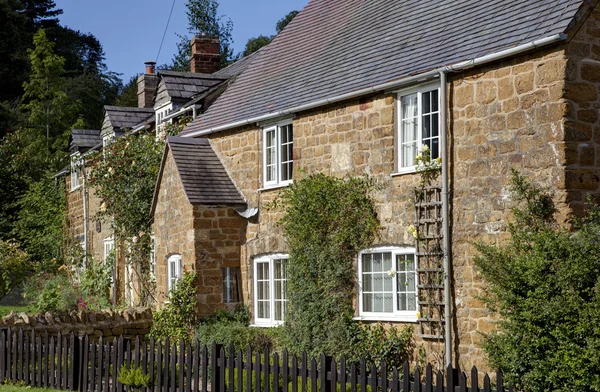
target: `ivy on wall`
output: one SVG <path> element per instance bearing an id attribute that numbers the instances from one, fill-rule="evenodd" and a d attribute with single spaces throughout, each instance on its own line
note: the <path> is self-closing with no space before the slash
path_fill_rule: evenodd
<path id="1" fill-rule="evenodd" d="M 102 151 L 92 156 L 89 183 L 96 195 L 101 201 L 101 207 L 95 218 L 110 222 L 116 243 L 125 244 L 126 262 L 131 264 L 136 279 L 139 284 L 137 295 L 140 305 L 150 305 L 154 298 L 154 282 L 150 275 L 151 229 L 153 218 L 150 214 L 151 206 L 164 146 L 164 138 L 168 135 L 178 134 L 185 127 L 186 119 L 178 123 L 165 125 L 158 139 L 151 133 L 130 133 L 116 139 Z"/>
<path id="2" fill-rule="evenodd" d="M 282 206 L 285 215 L 279 223 L 283 229 L 290 249 L 287 283 L 288 303 L 285 326 L 285 346 L 297 353 L 305 351 L 315 356 L 322 352 L 334 355 L 348 354 L 352 351 L 351 338 L 356 325 L 352 319 L 354 314 L 353 301 L 356 285 L 356 274 L 354 263 L 357 252 L 370 246 L 373 242 L 380 226 L 370 193 L 375 187 L 374 182 L 368 178 L 354 178 L 342 179 L 319 174 L 313 174 L 295 182 L 283 191 L 279 200 L 272 207 Z"/>

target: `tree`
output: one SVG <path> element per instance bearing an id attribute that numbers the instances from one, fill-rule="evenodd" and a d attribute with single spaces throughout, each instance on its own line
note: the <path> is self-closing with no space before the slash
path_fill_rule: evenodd
<path id="1" fill-rule="evenodd" d="M 241 57 L 245 57 L 255 52 L 261 48 L 269 44 L 276 36 L 267 36 L 261 35 L 254 38 L 250 38 L 247 43 Z M 276 30 L 278 34 L 284 29 L 299 12 L 294 10 L 289 13 L 283 18 L 278 21 L 276 25 Z"/>
<path id="2" fill-rule="evenodd" d="M 41 180 L 30 184 L 29 188 L 16 204 L 18 208 L 17 219 L 14 224 L 13 233 L 15 237 L 20 239 L 22 246 L 27 253 L 31 255 L 31 259 L 41 264 L 38 266 L 45 270 L 44 265 L 50 263 L 63 264 L 64 258 L 62 253 L 63 239 L 63 226 L 66 202 L 63 188 L 51 176 L 50 172 Z"/>
<path id="3" fill-rule="evenodd" d="M 28 116 L 27 131 L 36 136 L 33 142 L 40 151 L 44 151 L 49 168 L 58 170 L 64 163 L 65 154 L 70 128 L 76 121 L 78 105 L 70 100 L 64 90 L 64 80 L 62 76 L 64 72 L 64 59 L 53 52 L 53 44 L 47 38 L 44 30 L 40 30 L 34 37 L 34 49 L 29 51 L 32 68 L 29 81 L 24 83 L 24 92 L 22 108 Z"/>
<path id="4" fill-rule="evenodd" d="M 486 335 L 484 347 L 492 365 L 503 370 L 509 382 L 517 386 L 517 390 L 538 391 L 591 391 L 600 389 L 600 301 L 600 212 L 598 205 L 592 205 L 584 218 L 577 221 L 571 229 L 558 226 L 554 220 L 555 208 L 551 196 L 546 190 L 530 183 L 516 172 L 512 172 L 511 192 L 518 205 L 513 209 L 514 221 L 509 226 L 510 240 L 503 246 L 477 244 L 480 256 L 474 261 L 486 283 L 485 300 L 490 309 L 500 317 L 497 332 Z"/>
<path id="5" fill-rule="evenodd" d="M 120 92 L 120 93 L 115 102 L 115 106 L 132 107 L 137 107 L 138 103 L 137 89 L 138 87 L 137 81 L 139 74 L 138 74 L 131 77 L 129 81 L 124 85 Z"/>
<path id="6" fill-rule="evenodd" d="M 186 13 L 188 20 L 188 33 L 193 36 L 203 34 L 220 38 L 221 60 L 221 66 L 224 67 L 237 59 L 233 54 L 233 44 L 232 33 L 233 25 L 232 20 L 218 14 L 219 3 L 215 0 L 189 0 L 186 4 L 187 9 Z M 190 71 L 191 45 L 191 36 L 178 34 L 180 41 L 177 45 L 178 51 L 173 60 L 170 68 L 175 71 Z"/>
<path id="7" fill-rule="evenodd" d="M 8 241 L 8 242 L 0 240 L 0 299 L 7 295 L 12 289 L 19 287 L 32 272 L 31 264 L 28 255 L 20 249 L 18 244 L 13 241 Z"/>
<path id="8" fill-rule="evenodd" d="M 277 34 L 278 34 L 296 17 L 299 12 L 300 11 L 294 10 L 293 10 L 284 17 L 277 22 L 276 27 Z"/>
<path id="9" fill-rule="evenodd" d="M 273 38 L 261 35 L 260 36 L 253 38 L 249 39 L 247 43 L 244 51 L 242 56 L 245 57 L 255 52 L 261 48 L 269 44 L 272 40 L 272 39 Z"/>

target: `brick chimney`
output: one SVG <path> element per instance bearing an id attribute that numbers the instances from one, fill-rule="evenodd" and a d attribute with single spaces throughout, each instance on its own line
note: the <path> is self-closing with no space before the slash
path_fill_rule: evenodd
<path id="1" fill-rule="evenodd" d="M 191 72 L 196 73 L 205 73 L 212 74 L 220 69 L 221 56 L 220 51 L 220 41 L 218 37 L 203 35 L 199 36 L 195 36 L 192 40 L 191 45 L 192 52 L 190 64 Z"/>
<path id="2" fill-rule="evenodd" d="M 155 93 L 158 83 L 158 78 L 155 73 L 155 65 L 156 63 L 152 61 L 149 61 L 145 63 L 146 68 L 144 73 L 138 77 L 138 108 L 152 108 L 154 105 L 154 97 Z"/>

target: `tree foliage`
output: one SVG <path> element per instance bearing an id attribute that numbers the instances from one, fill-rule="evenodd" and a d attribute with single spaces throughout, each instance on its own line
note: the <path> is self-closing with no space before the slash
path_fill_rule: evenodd
<path id="1" fill-rule="evenodd" d="M 255 52 L 261 48 L 269 44 L 275 37 L 274 35 L 270 36 L 259 35 L 258 37 L 250 38 L 247 42 L 244 50 L 242 53 L 241 57 L 245 57 Z M 299 12 L 294 10 L 289 13 L 283 18 L 278 21 L 276 25 L 276 30 L 278 34 L 288 25 Z"/>
<path id="2" fill-rule="evenodd" d="M 180 40 L 177 44 L 177 52 L 169 69 L 176 71 L 190 71 L 191 45 L 191 40 L 194 35 L 206 35 L 220 38 L 221 62 L 221 67 L 225 67 L 237 59 L 234 55 L 233 50 L 233 40 L 232 36 L 233 24 L 231 20 L 218 13 L 219 2 L 215 0 L 188 0 L 186 4 L 186 13 L 188 20 L 188 35 L 184 35 L 178 34 Z"/>
<path id="3" fill-rule="evenodd" d="M 190 344 L 193 334 L 193 329 L 196 324 L 197 306 L 196 286 L 197 276 L 196 272 L 185 272 L 182 277 L 171 290 L 168 295 L 168 304 L 162 309 L 154 313 L 153 318 L 153 324 L 150 332 L 150 336 L 162 341 L 169 337 L 175 341 L 182 339 Z"/>
<path id="4" fill-rule="evenodd" d="M 515 220 L 509 225 L 510 241 L 502 246 L 477 244 L 480 255 L 475 262 L 486 283 L 486 303 L 500 318 L 497 332 L 485 336 L 485 348 L 492 365 L 505 371 L 508 380 L 522 390 L 534 391 L 591 391 L 600 389 L 600 295 L 600 211 L 594 204 L 583 219 L 577 222 L 571 230 L 557 225 L 552 217 L 556 210 L 550 194 L 545 190 L 528 182 L 523 176 L 513 171 L 511 192 L 519 205 L 513 209 Z"/>
<path id="5" fill-rule="evenodd" d="M 44 30 L 39 30 L 34 39 L 35 48 L 29 51 L 32 68 L 29 81 L 24 83 L 24 91 L 22 109 L 28 113 L 27 131 L 34 135 L 36 148 L 45 152 L 47 161 L 53 169 L 58 169 L 64 162 L 70 127 L 76 122 L 77 106 L 68 97 L 64 90 L 64 59 L 53 52 L 54 44 L 49 41 Z"/>
<path id="6" fill-rule="evenodd" d="M 295 10 L 289 12 L 286 16 L 278 21 L 276 25 L 276 30 L 277 34 L 281 33 L 286 26 L 298 15 L 299 11 Z"/>
<path id="7" fill-rule="evenodd" d="M 261 48 L 267 45 L 272 41 L 272 37 L 265 36 L 261 35 L 254 38 L 250 38 L 247 43 L 243 52 L 242 56 L 245 57 L 255 52 Z"/>
<path id="8" fill-rule="evenodd" d="M 21 249 L 17 243 L 13 241 L 0 241 L 0 299 L 7 295 L 13 288 L 19 287 L 22 283 L 31 273 L 33 269 L 29 255 Z"/>
<path id="9" fill-rule="evenodd" d="M 285 215 L 280 222 L 290 248 L 288 275 L 288 307 L 285 324 L 287 346 L 293 351 L 299 353 L 305 351 L 314 355 L 324 352 L 335 355 L 352 353 L 350 338 L 355 325 L 352 319 L 354 314 L 353 303 L 356 273 L 353 265 L 357 252 L 371 245 L 380 226 L 370 194 L 374 187 L 373 182 L 366 178 L 341 179 L 314 173 L 296 182 L 283 191 L 280 200 Z"/>
<path id="10" fill-rule="evenodd" d="M 149 232 L 151 223 L 150 209 L 156 180 L 162 154 L 163 143 L 156 141 L 153 135 L 138 133 L 128 134 L 113 141 L 103 154 L 99 152 L 93 156 L 90 163 L 92 167 L 89 183 L 102 203 L 101 210 L 97 216 L 111 222 L 116 240 L 127 240 L 139 235 L 140 232 Z"/>
<path id="11" fill-rule="evenodd" d="M 37 182 L 32 182 L 27 191 L 17 202 L 18 212 L 13 231 L 15 237 L 20 239 L 23 248 L 31 255 L 32 259 L 40 263 L 58 262 L 62 264 L 64 260 L 63 247 L 63 228 L 66 204 L 64 188 L 49 175 Z M 43 269 L 48 269 L 41 265 Z"/>

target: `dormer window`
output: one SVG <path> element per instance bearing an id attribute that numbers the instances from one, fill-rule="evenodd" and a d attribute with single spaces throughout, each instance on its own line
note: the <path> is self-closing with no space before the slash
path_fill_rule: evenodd
<path id="1" fill-rule="evenodd" d="M 80 154 L 76 153 L 71 156 L 71 191 L 75 191 L 77 189 L 81 186 L 82 162 Z"/>

